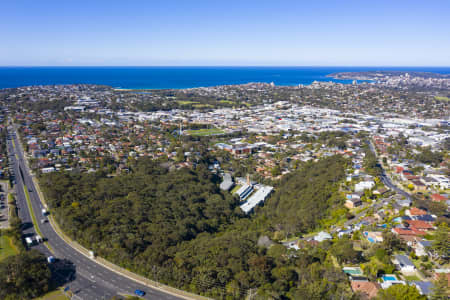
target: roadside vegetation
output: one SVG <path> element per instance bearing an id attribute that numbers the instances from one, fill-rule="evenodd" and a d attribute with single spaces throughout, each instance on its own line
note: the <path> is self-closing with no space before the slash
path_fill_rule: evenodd
<path id="1" fill-rule="evenodd" d="M 50 287 L 51 272 L 46 262 L 46 257 L 35 250 L 21 252 L 21 253 L 11 256 L 6 260 L 0 262 L 0 299 L 10 300 L 25 299 L 31 299 L 41 295 L 49 291 Z"/>
<path id="2" fill-rule="evenodd" d="M 18 252 L 17 248 L 12 244 L 12 240 L 9 236 L 1 234 L 0 237 L 0 262 L 13 255 L 17 254 Z"/>
<path id="3" fill-rule="evenodd" d="M 318 295 L 326 299 L 336 294 L 346 298 L 351 296 L 346 277 L 336 265 L 330 255 L 331 251 L 343 254 L 338 256 L 339 261 L 355 260 L 358 254 L 348 251 L 349 242 L 317 248 L 306 247 L 299 256 L 291 256 L 283 245 L 275 245 L 269 249 L 258 245 L 259 236 L 265 235 L 273 239 L 282 239 L 285 235 L 308 231 L 319 226 L 320 220 L 329 216 L 332 209 L 343 201 L 338 192 L 339 183 L 343 178 L 347 161 L 339 155 L 308 163 L 281 181 L 279 191 L 252 217 L 245 216 L 237 206 L 238 201 L 229 194 L 217 189 L 217 180 L 202 163 L 194 170 L 182 169 L 171 172 L 151 160 L 139 159 L 131 168 L 131 173 L 108 178 L 103 172 L 77 174 L 65 172 L 58 172 L 42 175 L 40 181 L 52 212 L 64 231 L 73 238 L 99 255 L 135 272 L 164 283 L 207 296 L 219 298 L 225 295 L 231 299 L 243 299 L 250 289 L 257 288 L 259 294 L 266 297 L 273 295 L 295 299 L 306 298 Z"/>

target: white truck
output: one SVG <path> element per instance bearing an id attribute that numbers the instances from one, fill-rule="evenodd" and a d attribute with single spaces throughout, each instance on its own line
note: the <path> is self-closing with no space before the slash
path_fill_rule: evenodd
<path id="1" fill-rule="evenodd" d="M 28 247 L 29 245 L 29 247 L 33 245 L 34 243 L 32 238 L 30 237 L 26 237 L 25 240 Z"/>

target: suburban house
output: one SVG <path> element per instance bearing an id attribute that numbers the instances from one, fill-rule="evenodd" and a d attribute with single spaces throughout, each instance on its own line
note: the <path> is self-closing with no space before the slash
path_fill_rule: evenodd
<path id="1" fill-rule="evenodd" d="M 355 187 L 355 191 L 357 192 L 361 192 L 367 189 L 369 190 L 373 188 L 375 186 L 375 182 L 372 180 L 368 181 L 362 181 L 356 184 Z"/>
<path id="2" fill-rule="evenodd" d="M 414 188 L 414 191 L 417 192 L 425 192 L 427 189 L 427 187 L 423 182 L 418 179 L 414 180 L 411 181 L 411 182 Z"/>
<path id="3" fill-rule="evenodd" d="M 426 240 L 421 240 L 423 241 L 418 241 L 413 247 L 417 256 L 427 256 L 429 247 L 431 247 L 432 243 L 431 242 Z"/>
<path id="4" fill-rule="evenodd" d="M 438 194 L 434 193 L 436 194 L 431 194 L 431 196 L 430 196 L 432 201 L 437 202 L 444 202 L 448 200 L 447 197 L 444 196 L 440 194 Z"/>
<path id="5" fill-rule="evenodd" d="M 421 231 L 427 231 L 434 230 L 434 227 L 427 222 L 419 220 L 407 220 L 405 221 L 409 226 L 409 228 Z"/>
<path id="6" fill-rule="evenodd" d="M 441 189 L 449 189 L 450 187 L 450 181 L 447 176 L 441 175 L 430 175 L 430 177 L 436 180 L 438 185 Z"/>
<path id="7" fill-rule="evenodd" d="M 323 232 L 319 232 L 315 237 L 314 235 L 314 240 L 320 242 L 322 242 L 326 240 L 331 240 L 332 238 L 332 236 L 328 233 L 324 231 L 321 231 Z"/>
<path id="8" fill-rule="evenodd" d="M 428 296 L 432 294 L 433 283 L 428 281 L 412 281 L 411 283 L 410 281 L 410 285 L 414 286 L 418 289 L 420 294 L 423 295 Z"/>
<path id="9" fill-rule="evenodd" d="M 415 207 L 411 207 L 411 208 L 405 211 L 405 214 L 410 217 L 421 215 L 426 215 L 427 213 L 426 211 Z"/>
<path id="10" fill-rule="evenodd" d="M 413 263 L 407 256 L 403 255 L 394 255 L 393 264 L 403 273 L 411 273 L 415 271 L 417 269 L 416 268 Z"/>
<path id="11" fill-rule="evenodd" d="M 366 231 L 363 233 L 365 237 L 366 237 L 369 242 L 374 243 L 383 242 L 383 239 L 382 232 L 375 231 L 371 231 L 371 232 Z"/>
<path id="12" fill-rule="evenodd" d="M 400 239 L 403 236 L 417 236 L 426 235 L 426 232 L 418 230 L 414 228 L 409 228 L 399 227 L 395 227 L 397 228 L 393 228 L 392 231 L 394 234 L 399 235 Z"/>
<path id="13" fill-rule="evenodd" d="M 351 198 L 346 200 L 345 204 L 344 204 L 347 208 L 352 209 L 358 207 L 362 205 L 362 200 L 358 197 L 353 197 Z"/>
<path id="14" fill-rule="evenodd" d="M 378 291 L 381 287 L 378 283 L 374 282 L 364 281 L 360 281 L 352 280 L 351 283 L 351 287 L 353 292 L 358 292 L 361 294 L 361 298 L 364 299 L 371 299 L 377 296 Z"/>

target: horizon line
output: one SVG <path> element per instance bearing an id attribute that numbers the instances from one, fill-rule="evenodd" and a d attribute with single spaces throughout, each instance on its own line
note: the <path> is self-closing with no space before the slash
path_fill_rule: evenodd
<path id="1" fill-rule="evenodd" d="M 146 68 L 150 67 L 153 68 L 170 68 L 197 67 L 205 68 L 224 67 L 249 67 L 247 68 L 256 67 L 280 67 L 289 68 L 326 67 L 348 67 L 346 68 L 355 67 L 363 67 L 372 68 L 376 67 L 383 68 L 429 68 L 450 68 L 450 65 L 447 66 L 445 65 L 391 65 L 0 65 L 0 68 L 38 68 L 43 67 L 60 68 L 75 67 L 73 68 L 94 67 L 123 67 Z"/>

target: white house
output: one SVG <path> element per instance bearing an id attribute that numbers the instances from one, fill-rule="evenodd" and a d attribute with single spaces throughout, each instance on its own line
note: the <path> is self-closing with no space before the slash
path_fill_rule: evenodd
<path id="1" fill-rule="evenodd" d="M 323 241 L 332 239 L 332 236 L 328 233 L 324 231 L 321 232 L 319 232 L 315 237 L 314 235 L 314 240 L 319 242 L 323 242 Z"/>
<path id="2" fill-rule="evenodd" d="M 431 246 L 431 242 L 429 241 L 424 240 L 422 241 L 418 241 L 414 247 L 415 253 L 418 256 L 427 256 L 429 251 L 428 252 L 428 248 Z"/>
<path id="3" fill-rule="evenodd" d="M 450 187 L 450 181 L 447 176 L 441 175 L 431 175 L 428 177 L 430 177 L 436 180 L 441 189 L 449 189 Z"/>
<path id="4" fill-rule="evenodd" d="M 394 255 L 393 263 L 394 263 L 399 270 L 403 273 L 411 273 L 415 271 L 417 269 L 416 268 L 409 258 L 407 256 L 403 255 Z"/>
<path id="5" fill-rule="evenodd" d="M 362 181 L 356 184 L 355 187 L 355 192 L 361 192 L 365 190 L 366 189 L 371 189 L 375 186 L 375 182 L 372 180 L 368 181 Z"/>
<path id="6" fill-rule="evenodd" d="M 43 168 L 42 167 L 41 172 L 45 174 L 46 173 L 50 173 L 55 171 L 55 168 L 53 167 L 45 167 L 47 168 Z"/>

